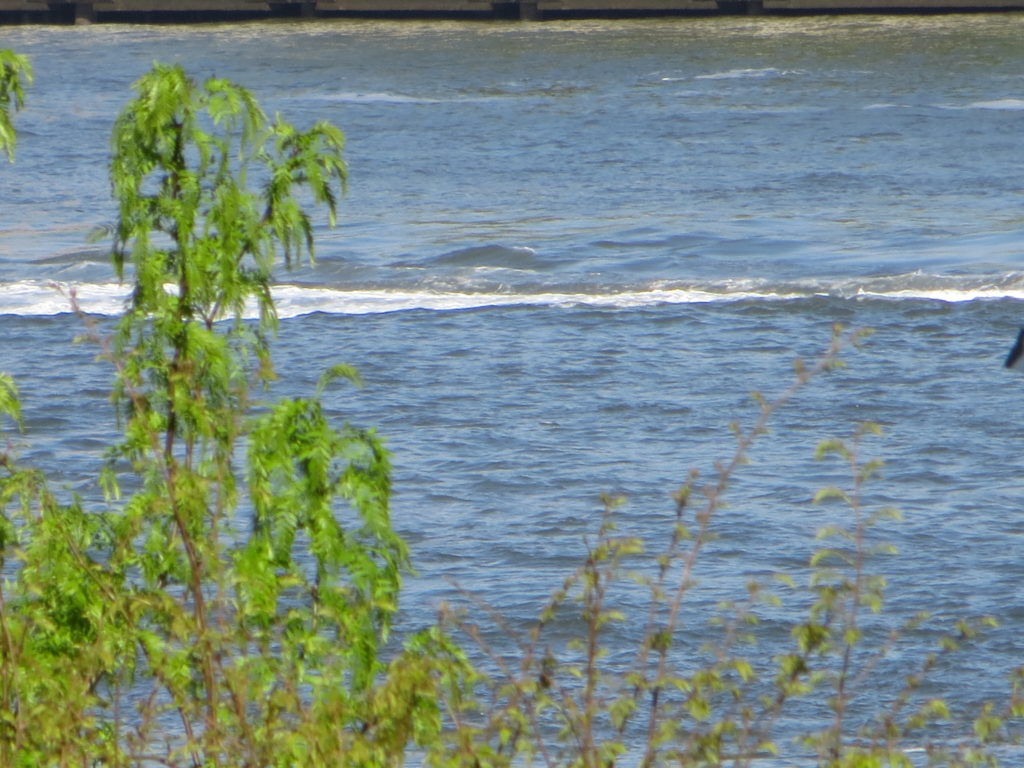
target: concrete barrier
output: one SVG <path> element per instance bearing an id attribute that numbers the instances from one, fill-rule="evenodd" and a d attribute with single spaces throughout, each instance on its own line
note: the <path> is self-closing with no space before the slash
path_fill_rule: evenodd
<path id="1" fill-rule="evenodd" d="M 23 23 L 45 23 L 58 24 L 106 22 L 192 22 L 263 18 L 302 17 L 417 17 L 543 19 L 616 16 L 646 16 L 696 14 L 861 12 L 1024 10 L 1024 0 L 0 0 L 0 24 Z"/>
<path id="2" fill-rule="evenodd" d="M 535 0 L 536 12 L 532 18 L 559 18 L 583 16 L 596 16 L 619 15 L 642 16 L 715 13 L 720 10 L 717 0 Z"/>

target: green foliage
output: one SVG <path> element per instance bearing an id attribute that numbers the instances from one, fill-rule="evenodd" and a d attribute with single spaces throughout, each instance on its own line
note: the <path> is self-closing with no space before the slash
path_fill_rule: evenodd
<path id="1" fill-rule="evenodd" d="M 6 151 L 9 161 L 13 161 L 16 136 L 10 114 L 12 106 L 15 111 L 22 109 L 24 102 L 24 86 L 32 82 L 32 69 L 27 57 L 6 49 L 0 49 L 0 150 Z"/>
<path id="2" fill-rule="evenodd" d="M 10 419 L 19 427 L 22 425 L 20 404 L 17 388 L 12 378 L 8 374 L 0 373 L 0 414 Z"/>
<path id="3" fill-rule="evenodd" d="M 114 397 L 125 437 L 112 450 L 102 479 L 111 505 L 101 512 L 57 503 L 42 477 L 2 455 L 3 556 L 18 562 L 0 610 L 0 765 L 368 766 L 397 764 L 410 743 L 427 742 L 440 726 L 436 688 L 465 663 L 441 635 L 410 639 L 410 649 L 385 664 L 381 656 L 408 561 L 407 548 L 389 525 L 390 461 L 381 441 L 371 430 L 330 426 L 318 397 L 336 379 L 359 380 L 352 367 L 338 364 L 325 373 L 314 396 L 260 404 L 251 397 L 273 379 L 269 342 L 277 324 L 270 288 L 273 267 L 313 255 L 313 222 L 306 203 L 324 206 L 331 224 L 345 179 L 341 131 L 322 122 L 303 132 L 278 117 L 269 121 L 248 91 L 220 79 L 196 85 L 180 67 L 158 65 L 136 83 L 136 96 L 116 119 L 110 175 L 119 209 L 112 254 L 119 274 L 134 281 L 130 301 L 109 339 L 88 325 L 115 372 Z M 0 378 L 0 412 L 20 424 L 17 391 L 8 377 Z M 258 308 L 258 322 L 242 321 L 249 306 Z"/>

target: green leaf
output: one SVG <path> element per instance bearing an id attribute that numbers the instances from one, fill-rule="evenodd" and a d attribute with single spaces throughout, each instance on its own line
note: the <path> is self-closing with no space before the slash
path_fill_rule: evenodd
<path id="1" fill-rule="evenodd" d="M 11 110 L 20 110 L 24 104 L 24 87 L 33 81 L 33 73 L 28 58 L 7 49 L 0 49 L 0 150 L 5 150 L 9 161 L 13 161 L 16 135 L 10 115 Z"/>
<path id="2" fill-rule="evenodd" d="M 13 421 L 20 431 L 23 427 L 19 397 L 17 387 L 12 377 L 4 373 L 0 372 L 0 414 L 5 415 Z"/>
<path id="3" fill-rule="evenodd" d="M 344 379 L 359 387 L 362 387 L 362 381 L 356 368 L 350 365 L 344 364 L 336 364 L 323 373 L 319 379 L 316 391 L 316 396 L 319 397 L 328 385 L 339 379 Z"/>

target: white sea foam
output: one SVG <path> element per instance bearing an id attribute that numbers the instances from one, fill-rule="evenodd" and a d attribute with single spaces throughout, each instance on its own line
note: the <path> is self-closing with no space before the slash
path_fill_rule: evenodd
<path id="1" fill-rule="evenodd" d="M 106 315 L 117 315 L 123 310 L 128 291 L 125 285 L 114 283 L 62 283 L 25 280 L 0 284 L 0 314 L 31 316 L 49 316 L 73 311 L 71 296 L 73 290 L 81 309 L 89 314 Z"/>
<path id="2" fill-rule="evenodd" d="M 799 70 L 783 70 L 773 67 L 765 68 L 739 68 L 718 72 L 699 75 L 695 75 L 695 79 L 722 80 L 726 79 L 759 78 L 772 77 L 799 74 L 803 72 Z"/>
<path id="3" fill-rule="evenodd" d="M 938 108 L 946 110 L 968 110 L 979 109 L 992 110 L 1013 111 L 1024 110 L 1024 99 L 1016 98 L 1005 98 L 1001 99 L 978 101 L 965 104 L 939 104 L 933 105 Z"/>
<path id="4" fill-rule="evenodd" d="M 1016 98 L 1007 98 L 1002 99 L 974 102 L 968 106 L 971 108 L 1002 110 L 1024 110 L 1024 99 Z"/>
<path id="5" fill-rule="evenodd" d="M 404 94 L 388 92 L 335 92 L 331 93 L 307 94 L 302 98 L 311 101 L 324 101 L 331 102 L 372 104 L 376 103 L 389 104 L 426 104 L 441 103 L 442 99 L 420 96 L 411 96 Z"/>
<path id="6" fill-rule="evenodd" d="M 413 95 L 391 92 L 331 92 L 304 94 L 299 100 L 317 102 L 362 104 L 424 104 L 465 103 L 488 102 L 499 98 L 518 95 L 514 93 L 498 92 L 478 95 L 434 96 Z"/>
<path id="7" fill-rule="evenodd" d="M 689 287 L 653 286 L 641 289 L 586 292 L 485 292 L 425 290 L 356 290 L 279 284 L 272 289 L 280 318 L 289 318 L 320 312 L 331 314 L 360 315 L 416 310 L 449 311 L 512 306 L 626 308 L 674 304 L 694 304 L 745 301 L 796 301 L 828 296 L 845 300 L 883 299 L 888 300 L 927 300 L 954 303 L 1008 298 L 1024 300 L 1024 284 L 1016 282 L 1006 287 L 988 283 L 970 287 L 961 285 L 904 287 L 896 280 L 888 280 L 885 288 L 851 283 L 790 285 L 754 280 L 743 280 Z M 128 287 L 114 283 L 59 283 L 36 281 L 18 281 L 0 285 L 0 314 L 27 316 L 50 316 L 72 311 L 72 291 L 80 309 L 87 314 L 112 316 L 121 313 L 128 295 Z M 256 317 L 253 306 L 247 313 L 247 317 Z"/>

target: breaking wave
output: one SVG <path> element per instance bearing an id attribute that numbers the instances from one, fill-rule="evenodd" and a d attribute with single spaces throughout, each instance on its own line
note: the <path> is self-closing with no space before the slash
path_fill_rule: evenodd
<path id="1" fill-rule="evenodd" d="M 418 310 L 455 311 L 493 307 L 588 307 L 614 309 L 677 304 L 698 304 L 747 301 L 798 301 L 825 297 L 845 301 L 866 300 L 960 302 L 1007 299 L 1024 300 L 1024 273 L 980 276 L 929 275 L 916 272 L 911 274 L 862 278 L 790 280 L 740 279 L 697 282 L 657 281 L 637 286 L 614 286 L 572 285 L 522 289 L 471 290 L 380 287 L 353 288 L 321 285 L 278 284 L 272 289 L 280 318 L 290 318 L 315 313 L 358 315 Z M 72 294 L 81 310 L 88 314 L 112 316 L 122 312 L 128 293 L 126 285 L 115 283 L 61 282 L 25 280 L 0 284 L 0 315 L 49 316 L 70 312 Z"/>

